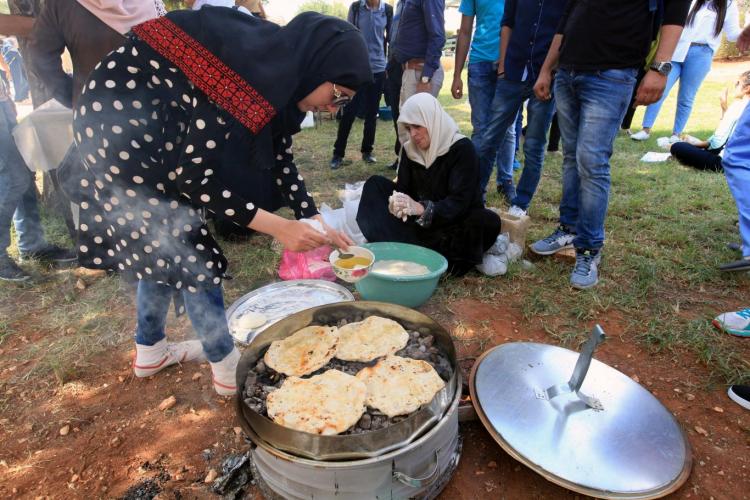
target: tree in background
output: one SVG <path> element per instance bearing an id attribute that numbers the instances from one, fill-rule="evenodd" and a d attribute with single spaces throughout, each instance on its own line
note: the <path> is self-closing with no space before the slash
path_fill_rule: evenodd
<path id="1" fill-rule="evenodd" d="M 331 3 L 323 0 L 309 0 L 300 5 L 298 13 L 309 11 L 313 11 L 343 19 L 347 18 L 349 4 L 345 4 L 342 2 L 336 1 Z"/>

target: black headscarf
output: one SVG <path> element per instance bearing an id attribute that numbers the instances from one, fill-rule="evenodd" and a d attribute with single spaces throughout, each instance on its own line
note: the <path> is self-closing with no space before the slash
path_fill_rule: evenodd
<path id="1" fill-rule="evenodd" d="M 283 27 L 229 8 L 206 6 L 197 11 L 174 11 L 165 16 L 174 23 L 234 71 L 272 105 L 276 112 L 273 121 L 252 137 L 242 133 L 233 136 L 244 136 L 239 147 L 251 157 L 250 163 L 257 168 L 268 169 L 274 165 L 273 143 L 283 136 L 297 134 L 304 116 L 296 104 L 321 84 L 330 82 L 355 90 L 373 81 L 366 44 L 360 32 L 351 24 L 343 20 L 313 12 L 303 12 Z M 233 128 L 243 128 L 238 121 Z"/>
<path id="2" fill-rule="evenodd" d="M 284 27 L 245 14 L 233 9 L 207 6 L 197 11 L 176 11 L 166 16 L 233 70 L 266 99 L 280 113 L 286 107 L 297 103 L 324 82 L 328 81 L 356 90 L 364 84 L 372 82 L 372 76 L 366 44 L 360 32 L 347 21 L 313 12 L 301 13 Z"/>

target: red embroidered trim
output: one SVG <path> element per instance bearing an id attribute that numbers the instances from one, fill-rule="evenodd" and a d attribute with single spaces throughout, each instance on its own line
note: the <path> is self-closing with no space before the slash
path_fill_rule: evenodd
<path id="1" fill-rule="evenodd" d="M 173 22 L 163 16 L 135 26 L 132 31 L 156 51 L 181 69 L 190 80 L 217 104 L 228 112 L 253 133 L 256 134 L 272 119 L 276 112 L 272 105 L 259 93 L 235 72 Z"/>

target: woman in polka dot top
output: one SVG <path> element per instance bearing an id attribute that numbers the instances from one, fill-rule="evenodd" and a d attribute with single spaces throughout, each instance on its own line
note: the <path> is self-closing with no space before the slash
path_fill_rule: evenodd
<path id="1" fill-rule="evenodd" d="M 362 36 L 346 22 L 313 13 L 302 14 L 283 28 L 229 9 L 208 7 L 195 12 L 179 11 L 134 27 L 121 47 L 108 55 L 93 71 L 78 101 L 74 119 L 74 135 L 86 168 L 79 181 L 84 193 L 81 208 L 78 250 L 80 263 L 87 267 L 112 270 L 138 280 L 135 374 L 147 377 L 166 366 L 205 355 L 213 369 L 215 390 L 222 395 L 235 393 L 235 370 L 239 357 L 226 326 L 221 284 L 227 270 L 227 261 L 205 222 L 207 212 L 230 220 L 238 225 L 272 235 L 291 250 L 305 251 L 327 243 L 345 247 L 349 238 L 326 227 L 326 234 L 318 233 L 307 224 L 282 218 L 263 209 L 269 192 L 281 194 L 298 218 L 321 218 L 292 160 L 291 139 L 307 110 L 344 104 L 360 85 L 372 78 Z M 180 293 L 200 341 L 166 343 L 164 327 L 172 293 Z M 227 145 L 241 141 L 250 157 L 228 158 Z M 237 165 L 241 164 L 248 175 L 236 176 Z"/>

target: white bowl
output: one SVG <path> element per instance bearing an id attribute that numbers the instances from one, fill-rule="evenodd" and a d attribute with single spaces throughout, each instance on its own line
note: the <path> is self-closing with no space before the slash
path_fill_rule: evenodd
<path id="1" fill-rule="evenodd" d="M 370 262 L 368 266 L 357 266 L 350 269 L 341 267 L 335 264 L 342 252 L 335 250 L 329 255 L 329 260 L 337 277 L 342 280 L 351 283 L 355 283 L 367 276 L 372 268 L 375 260 L 374 254 L 369 250 L 365 248 L 351 245 L 345 253 L 368 258 Z"/>

